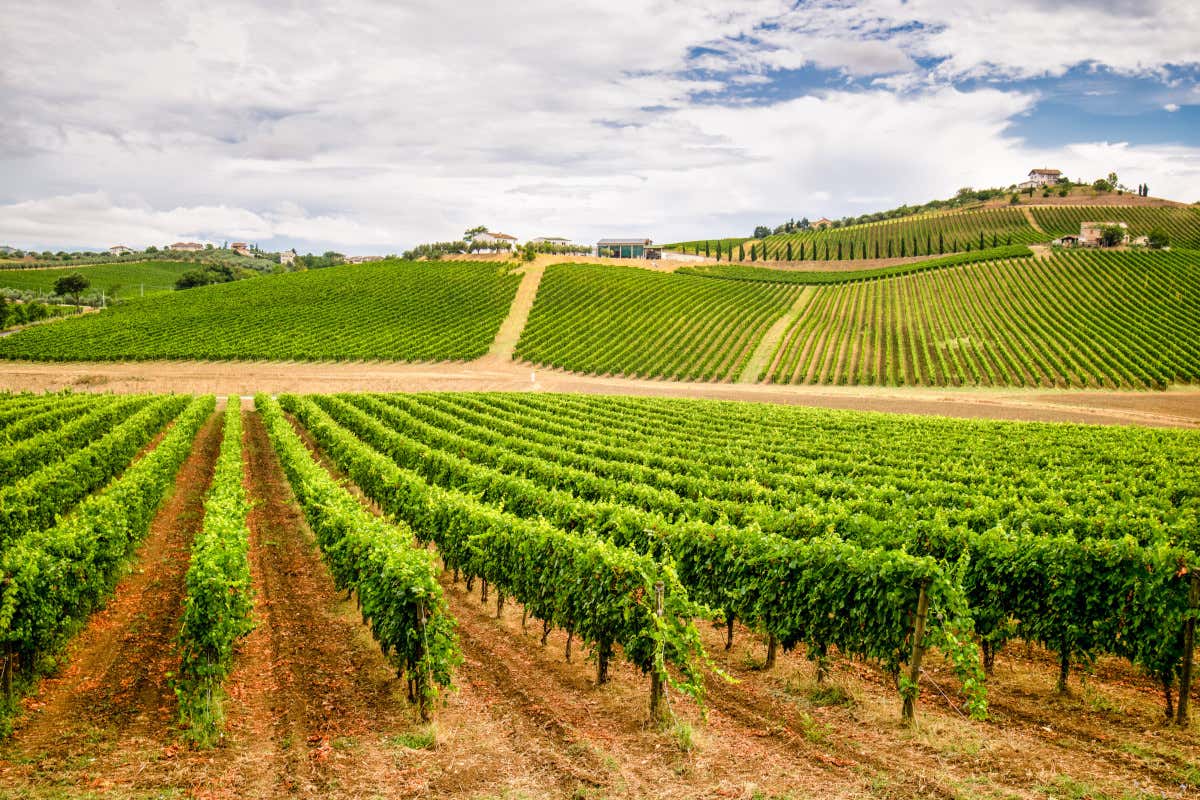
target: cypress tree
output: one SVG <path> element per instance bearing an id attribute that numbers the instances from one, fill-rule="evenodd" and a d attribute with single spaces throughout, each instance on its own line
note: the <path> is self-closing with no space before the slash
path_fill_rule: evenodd
<path id="1" fill-rule="evenodd" d="M 927 233 L 926 254 L 928 255 L 932 253 L 931 235 Z"/>
<path id="2" fill-rule="evenodd" d="M 739 244 L 739 250 L 738 261 L 745 261 L 745 255 L 744 244 Z"/>
<path id="3" fill-rule="evenodd" d="M 706 241 L 705 244 L 705 254 L 704 252 L 705 257 L 709 257 L 710 255 L 710 242 Z"/>
<path id="4" fill-rule="evenodd" d="M 826 239 L 824 250 L 824 260 L 826 261 L 830 260 L 830 254 L 829 243 Z"/>
<path id="5" fill-rule="evenodd" d="M 875 258 L 879 260 L 880 254 L 880 246 L 877 238 L 874 243 L 874 250 Z"/>
<path id="6" fill-rule="evenodd" d="M 979 249 L 984 249 L 985 245 L 984 233 L 985 232 L 981 231 L 979 241 Z"/>
<path id="7" fill-rule="evenodd" d="M 792 246 L 789 240 L 786 245 L 786 260 L 791 262 L 792 258 Z"/>
<path id="8" fill-rule="evenodd" d="M 1007 238 L 1006 244 L 1011 246 L 1012 242 L 1012 237 L 1010 233 Z"/>
<path id="9" fill-rule="evenodd" d="M 998 246 L 998 234 L 994 232 L 993 234 L 992 241 L 992 247 L 994 248 Z"/>
<path id="10" fill-rule="evenodd" d="M 900 243 L 900 254 L 899 254 L 902 258 L 906 256 L 906 240 L 903 238 L 901 238 Z"/>
<path id="11" fill-rule="evenodd" d="M 757 261 L 757 250 L 756 246 L 752 243 L 750 250 L 750 258 L 751 262 Z"/>
<path id="12" fill-rule="evenodd" d="M 938 250 L 939 254 L 944 254 L 945 250 L 944 249 L 944 234 L 941 232 L 939 232 L 939 248 Z"/>
<path id="13" fill-rule="evenodd" d="M 721 261 L 721 250 L 722 252 L 721 242 L 718 240 L 716 244 L 716 251 L 715 256 L 717 261 Z"/>
<path id="14" fill-rule="evenodd" d="M 887 257 L 892 259 L 893 253 L 893 241 L 889 238 L 887 246 Z"/>

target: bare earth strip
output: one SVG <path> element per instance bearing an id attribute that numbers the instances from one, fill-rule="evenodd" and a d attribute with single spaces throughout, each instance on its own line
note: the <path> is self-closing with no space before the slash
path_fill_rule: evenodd
<path id="1" fill-rule="evenodd" d="M 511 361 L 516 346 L 527 321 L 535 299 L 547 264 L 534 262 L 525 267 L 520 284 L 509 312 L 499 329 L 496 337 L 486 356 L 479 362 L 486 364 L 504 364 Z"/>
<path id="2" fill-rule="evenodd" d="M 792 306 L 769 328 L 746 364 L 738 381 L 739 384 L 758 384 L 760 373 L 770 362 L 782 337 L 792 323 L 800 314 L 807 305 L 814 292 L 813 287 L 805 287 L 798 295 Z"/>
<path id="3" fill-rule="evenodd" d="M 1023 213 L 1030 225 L 1036 230 L 1041 233 L 1045 233 L 1037 221 L 1030 208 L 1028 207 L 1022 207 Z"/>
<path id="4" fill-rule="evenodd" d="M 795 386 L 760 384 L 699 383 L 580 375 L 511 363 L 492 366 L 474 363 L 413 364 L 378 362 L 318 363 L 272 362 L 198 362 L 56 363 L 8 362 L 0 364 L 0 390 L 44 391 L 66 389 L 123 392 L 182 392 L 250 396 L 257 392 L 442 391 L 527 391 L 679 397 L 750 401 L 844 409 L 988 419 L 1186 427 L 1200 427 L 1200 386 L 1178 386 L 1162 392 L 1117 392 L 1105 390 L 1067 390 L 1057 391 L 1010 389 Z"/>

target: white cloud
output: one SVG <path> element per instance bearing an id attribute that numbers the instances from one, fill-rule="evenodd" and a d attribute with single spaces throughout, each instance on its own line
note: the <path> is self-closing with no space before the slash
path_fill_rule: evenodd
<path id="1" fill-rule="evenodd" d="M 1168 103 L 1163 106 L 1164 110 L 1172 113 L 1177 112 L 1180 108 L 1179 104 L 1173 103 Z"/>
<path id="2" fill-rule="evenodd" d="M 1054 163 L 1072 174 L 1135 173 L 1162 193 L 1191 191 L 1198 179 L 1194 150 L 1094 144 L 1043 152 L 1013 138 L 1008 124 L 1038 101 L 1027 91 L 953 89 L 956 77 L 1053 74 L 1084 61 L 1138 74 L 1196 60 L 1197 18 L 1191 3 L 1062 3 L 1016 0 L 1002 6 L 982 0 L 832 0 L 795 7 L 784 0 L 663 0 L 649 5 L 628 0 L 502 4 L 419 2 L 209 3 L 125 1 L 118 16 L 99 2 L 63 4 L 9 0 L 0 72 L 0 243 L 41 247 L 162 244 L 180 238 L 239 239 L 376 253 L 458 233 L 481 222 L 526 236 L 567 233 L 585 240 L 604 234 L 645 233 L 661 240 L 725 232 L 790 216 L 853 213 L 946 195 L 962 185 L 1008 184 L 1035 163 Z M 841 71 L 848 81 L 866 80 L 869 90 L 815 91 L 803 98 L 762 101 L 779 71 L 809 66 Z M 718 104 L 704 99 L 729 87 L 735 93 Z M 917 66 L 918 57 L 939 61 L 931 72 Z"/>

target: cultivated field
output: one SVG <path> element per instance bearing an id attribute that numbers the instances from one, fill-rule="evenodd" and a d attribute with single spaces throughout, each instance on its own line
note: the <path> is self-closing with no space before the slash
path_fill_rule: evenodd
<path id="1" fill-rule="evenodd" d="M 50 360 L 226 359 L 311 360 L 376 359 L 427 361 L 472 359 L 485 353 L 511 304 L 520 278 L 493 264 L 447 262 L 432 268 L 426 264 L 379 262 L 257 278 L 129 302 L 98 315 L 40 327 L 0 340 L 0 358 L 32 358 Z"/>
<path id="2" fill-rule="evenodd" d="M 516 357 L 532 363 L 583 372 L 705 381 L 736 378 L 769 325 L 795 301 L 798 290 L 709 280 L 687 275 L 656 273 L 628 267 L 560 265 L 547 269 L 527 323 L 515 350 Z"/>
<path id="3" fill-rule="evenodd" d="M 194 263 L 167 261 L 141 261 L 125 263 L 84 265 L 56 268 L 16 269 L 0 269 L 0 287 L 42 292 L 52 295 L 55 283 L 61 276 L 79 273 L 87 277 L 91 285 L 87 293 L 104 291 L 109 298 L 132 298 L 174 290 L 176 280 L 186 271 L 198 268 Z"/>
<path id="4" fill-rule="evenodd" d="M 982 263 L 957 269 L 930 271 L 906 277 L 819 289 L 783 337 L 763 377 L 781 383 L 1108 387 L 1158 388 L 1200 379 L 1200 273 L 1196 256 L 1179 254 L 1071 252 L 1044 258 Z"/>
<path id="5" fill-rule="evenodd" d="M 24 694 L 13 735 L 0 748 L 0 797 L 168 796 L 639 797 L 1187 797 L 1200 779 L 1200 736 L 1165 721 L 1164 708 L 1177 705 L 1178 673 L 1195 544 L 1197 433 L 942 420 L 698 401 L 512 394 L 361 395 L 257 397 L 255 407 L 214 413 L 211 397 L 10 396 L 0 401 L 0 436 L 87 429 L 105 417 L 127 420 L 93 443 L 76 434 L 9 486 L 42 486 L 103 461 L 88 498 L 58 496 L 59 518 L 21 517 L 5 541 L 1 631 L 14 698 Z M 66 573 L 91 576 L 67 594 L 46 588 Z M 900 722 L 908 699 L 916 724 Z"/>

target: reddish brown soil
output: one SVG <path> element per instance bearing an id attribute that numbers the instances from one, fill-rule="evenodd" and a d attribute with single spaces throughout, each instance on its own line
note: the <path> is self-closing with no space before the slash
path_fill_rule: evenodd
<path id="1" fill-rule="evenodd" d="M 1069 797 L 1187 797 L 1200 779 L 1200 735 L 1163 725 L 1156 687 L 1121 661 L 1102 659 L 1066 698 L 1054 695 L 1055 661 L 1040 649 L 1014 645 L 1001 653 L 989 689 L 992 719 L 985 724 L 964 719 L 952 674 L 935 654 L 924 676 L 916 729 L 899 725 L 897 692 L 877 667 L 835 658 L 829 683 L 839 690 L 832 703 L 815 696 L 814 667 L 799 653 L 781 654 L 774 670 L 762 671 L 763 642 L 739 626 L 732 651 L 723 651 L 724 630 L 698 623 L 709 654 L 734 683 L 710 679 L 706 719 L 692 702 L 671 694 L 681 727 L 647 727 L 647 678 L 623 663 L 613 663 L 610 684 L 597 688 L 587 650 L 576 641 L 571 662 L 564 660 L 565 634 L 556 630 L 543 648 L 536 619 L 523 630 L 521 608 L 508 601 L 497 619 L 494 586 L 488 604 L 442 575 L 450 610 L 457 620 L 464 662 L 433 726 L 422 726 L 352 605 L 337 594 L 255 413 L 246 417 L 247 485 L 256 504 L 250 521 L 256 628 L 242 643 L 228 691 L 226 740 L 213 751 L 197 752 L 179 744 L 166 674 L 171 667 L 186 543 L 219 441 L 216 423 L 211 421 L 139 556 L 139 569 L 123 580 L 109 608 L 94 616 L 73 647 L 64 675 L 44 682 L 26 722 L 0 753 L 0 797 L 221 797 L 608 798 Z"/>
<path id="2" fill-rule="evenodd" d="M 68 388 L 79 391 L 212 393 L 248 397 L 256 392 L 451 391 L 538 391 L 683 397 L 751 401 L 833 408 L 988 419 L 1184 427 L 1200 426 L 1200 388 L 1181 385 L 1162 392 L 940 388 L 801 386 L 689 382 L 589 376 L 517 363 L 497 364 L 466 363 L 410 364 L 379 362 L 328 363 L 230 362 L 160 362 L 55 364 L 0 362 L 0 389 L 42 391 Z"/>
<path id="3" fill-rule="evenodd" d="M 26 714 L 0 753 L 0 785 L 24 783 L 37 787 L 64 785 L 105 787 L 116 783 L 140 788 L 158 785 L 161 769 L 170 767 L 177 710 L 169 676 L 178 665 L 175 639 L 179 629 L 191 540 L 203 518 L 203 496 L 209 484 L 221 438 L 221 420 L 215 414 L 201 430 L 193 451 L 180 470 L 173 492 L 155 517 L 147 537 L 135 555 L 134 568 L 118 584 L 110 603 L 91 617 L 64 655 L 65 665 L 58 674 L 45 679 L 25 703 Z M 158 759 L 154 769 L 147 770 L 147 759 Z"/>

